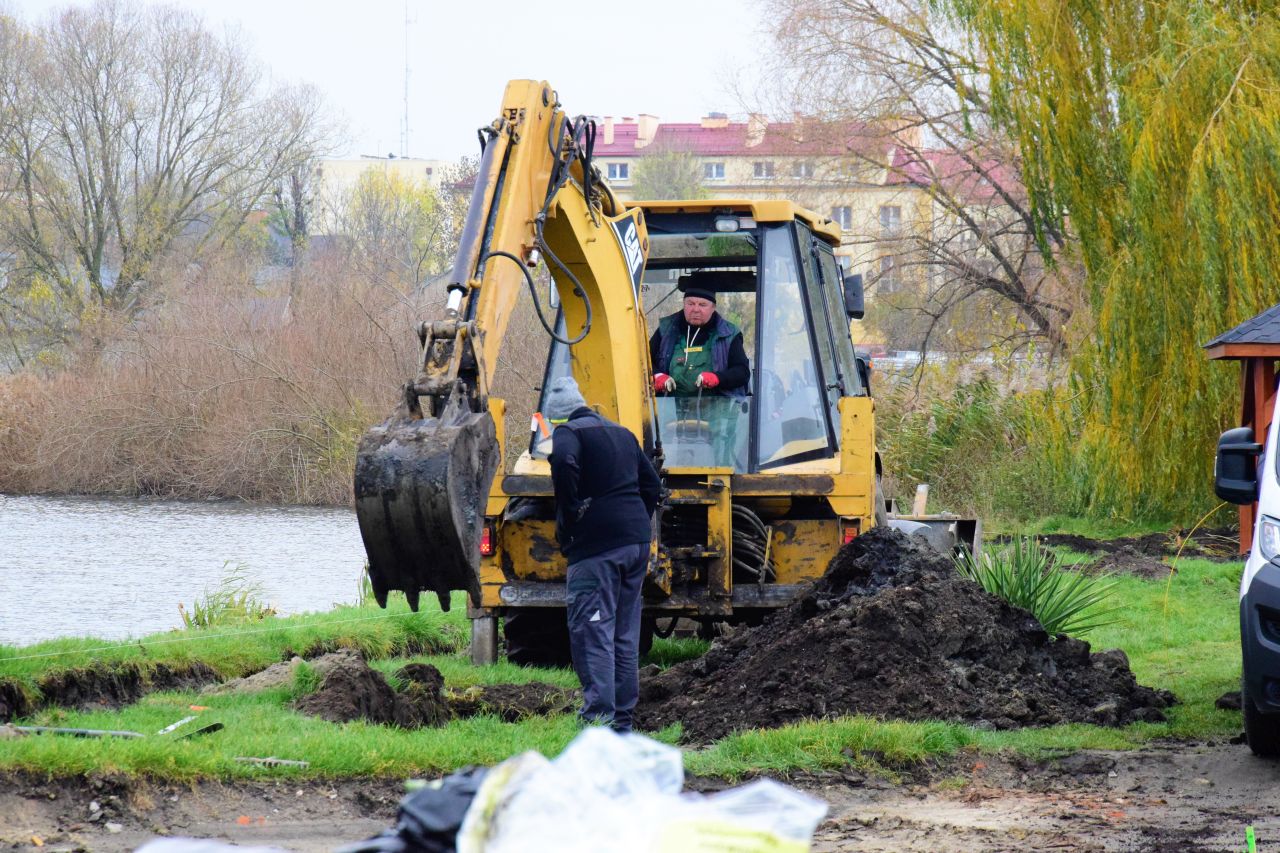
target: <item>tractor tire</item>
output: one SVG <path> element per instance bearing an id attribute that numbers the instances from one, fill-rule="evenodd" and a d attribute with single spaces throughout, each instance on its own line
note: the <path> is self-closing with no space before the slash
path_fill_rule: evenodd
<path id="1" fill-rule="evenodd" d="M 504 619 L 503 629 L 506 646 L 506 657 L 510 662 L 523 666 L 566 667 L 571 666 L 571 659 L 568 628 L 565 611 L 560 608 L 520 608 L 507 610 Z"/>
<path id="2" fill-rule="evenodd" d="M 1259 711 L 1253 700 L 1246 691 L 1242 691 L 1242 706 L 1247 744 L 1255 755 L 1268 758 L 1280 757 L 1280 713 L 1266 714 Z"/>

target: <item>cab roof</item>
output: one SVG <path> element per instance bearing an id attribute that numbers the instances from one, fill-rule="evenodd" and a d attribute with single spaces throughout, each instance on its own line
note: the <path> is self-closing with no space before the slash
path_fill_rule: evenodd
<path id="1" fill-rule="evenodd" d="M 699 199 L 695 200 L 673 200 L 653 201 L 637 200 L 623 202 L 627 208 L 639 208 L 648 213 L 707 213 L 748 214 L 758 222 L 789 222 L 799 219 L 833 246 L 840 246 L 842 232 L 840 226 L 832 220 L 787 200 L 771 199 Z"/>

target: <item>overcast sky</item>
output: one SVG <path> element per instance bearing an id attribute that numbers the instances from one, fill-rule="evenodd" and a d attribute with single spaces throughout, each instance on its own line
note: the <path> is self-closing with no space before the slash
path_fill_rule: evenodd
<path id="1" fill-rule="evenodd" d="M 450 159 L 478 151 L 474 130 L 496 117 L 504 85 L 511 78 L 545 79 L 556 88 L 568 113 L 622 116 L 648 112 L 668 121 L 692 121 L 710 111 L 741 112 L 734 85 L 750 80 L 763 39 L 759 33 L 760 10 L 755 0 L 645 0 L 641 3 L 570 3 L 541 0 L 408 0 L 410 155 Z M 212 27 L 238 26 L 278 81 L 307 81 L 319 88 L 348 129 L 342 155 L 400 153 L 405 81 L 405 0 L 366 0 L 356 3 L 325 0 L 175 0 L 177 5 L 198 11 Z M 33 22 L 70 3 L 51 0 L 0 0 L 24 19 Z"/>

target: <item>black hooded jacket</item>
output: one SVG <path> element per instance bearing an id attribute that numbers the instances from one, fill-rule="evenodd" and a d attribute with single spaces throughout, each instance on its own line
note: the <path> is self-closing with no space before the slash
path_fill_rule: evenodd
<path id="1" fill-rule="evenodd" d="M 650 518 L 659 501 L 661 485 L 658 475 L 631 432 L 584 406 L 574 410 L 568 421 L 555 429 L 550 463 L 555 495 L 558 539 L 561 549 L 571 563 L 624 545 L 650 542 L 652 537 Z"/>

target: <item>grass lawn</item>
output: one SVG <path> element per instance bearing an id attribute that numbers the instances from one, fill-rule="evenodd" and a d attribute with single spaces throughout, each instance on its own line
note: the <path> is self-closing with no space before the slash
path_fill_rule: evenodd
<path id="1" fill-rule="evenodd" d="M 882 722 L 867 718 L 845 718 L 733 735 L 704 749 L 686 751 L 686 768 L 694 774 L 735 778 L 752 773 L 855 766 L 893 770 L 964 749 L 1012 749 L 1039 756 L 1086 748 L 1133 748 L 1152 738 L 1201 738 L 1234 734 L 1241 730 L 1240 713 L 1214 709 L 1215 697 L 1238 687 L 1240 669 L 1236 599 L 1241 564 L 1183 559 L 1169 582 L 1120 577 L 1116 585 L 1117 621 L 1087 637 L 1096 649 L 1123 648 L 1140 683 L 1170 689 L 1181 699 L 1164 724 L 1137 724 L 1121 729 L 1076 725 L 998 732 L 949 723 Z M 0 770 L 20 768 L 58 775 L 92 772 L 118 772 L 176 779 L 364 776 L 410 777 L 437 773 L 473 763 L 492 764 L 528 748 L 555 755 L 578 733 L 574 718 L 568 714 L 509 723 L 488 716 L 456 721 L 440 729 L 403 730 L 362 723 L 338 725 L 296 714 L 287 707 L 302 685 L 250 695 L 212 696 L 193 692 L 153 694 L 117 712 L 84 713 L 46 708 L 21 723 L 134 731 L 148 735 L 140 739 L 83 739 L 55 736 L 0 739 Z M 245 627 L 171 632 L 121 644 L 69 639 L 22 648 L 0 647 L 0 680 L 14 679 L 30 692 L 42 674 L 95 661 L 132 661 L 143 667 L 203 660 L 225 676 L 242 675 L 298 652 L 318 648 L 359 647 L 388 675 L 408 661 L 430 662 L 441 670 L 450 689 L 485 683 L 543 681 L 570 688 L 577 682 L 569 670 L 523 669 L 505 664 L 481 668 L 470 666 L 464 651 L 467 633 L 462 601 L 447 614 L 431 608 L 412 615 L 401 601 L 386 612 L 373 607 L 342 607 L 328 613 L 270 619 Z M 692 641 L 658 641 L 650 660 L 666 665 L 702 652 L 704 645 Z M 310 767 L 266 767 L 234 761 L 239 756 L 305 760 Z M 167 736 L 154 733 L 192 712 L 191 705 L 205 706 L 198 720 Z M 212 721 L 225 724 L 221 732 L 180 741 L 173 737 Z M 672 743 L 680 734 L 675 727 L 658 735 Z"/>

